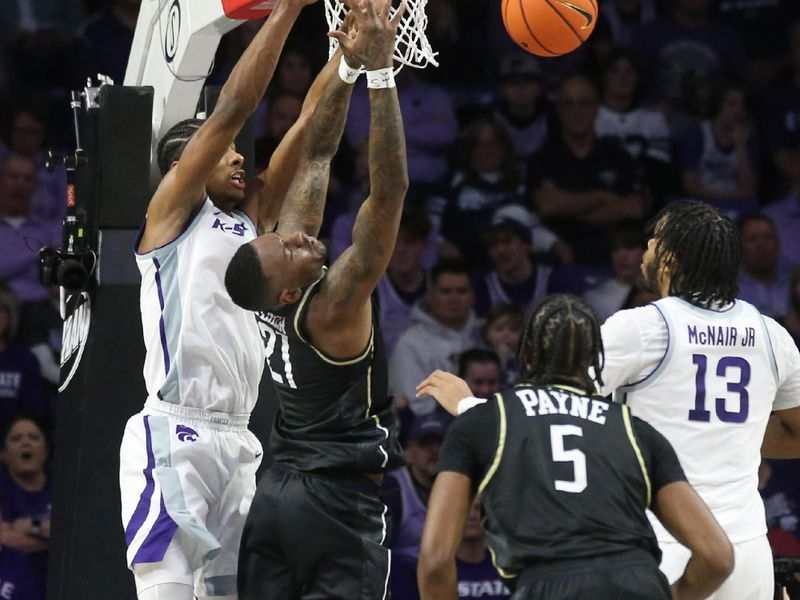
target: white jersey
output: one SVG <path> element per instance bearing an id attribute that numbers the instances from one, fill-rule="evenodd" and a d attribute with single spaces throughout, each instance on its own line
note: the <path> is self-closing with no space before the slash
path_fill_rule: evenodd
<path id="1" fill-rule="evenodd" d="M 615 111 L 605 106 L 600 106 L 595 124 L 595 132 L 598 137 L 617 140 L 621 146 L 635 159 L 645 157 L 665 162 L 670 160 L 670 148 L 669 131 L 666 120 L 660 112 L 639 107 L 624 113 Z"/>
<path id="2" fill-rule="evenodd" d="M 244 213 L 236 210 L 230 215 L 216 208 L 207 197 L 199 211 L 181 235 L 171 243 L 135 257 L 142 277 L 140 303 L 146 352 L 144 375 L 149 397 L 173 404 L 232 414 L 250 414 L 255 404 L 265 359 L 263 343 L 254 313 L 240 308 L 234 304 L 224 286 L 224 276 L 230 259 L 241 245 L 255 238 L 256 227 Z"/>
<path id="3" fill-rule="evenodd" d="M 786 330 L 771 319 L 763 316 L 749 303 L 739 300 L 720 310 L 701 309 L 675 297 L 668 297 L 648 306 L 617 312 L 601 327 L 606 361 L 602 372 L 605 394 L 614 391 L 615 400 L 627 403 L 634 415 L 648 422 L 669 440 L 675 449 L 688 479 L 712 511 L 733 543 L 738 543 L 766 534 L 764 508 L 757 489 L 761 445 L 770 412 L 800 406 L 800 353 Z M 655 518 L 651 518 L 659 541 L 674 541 Z"/>

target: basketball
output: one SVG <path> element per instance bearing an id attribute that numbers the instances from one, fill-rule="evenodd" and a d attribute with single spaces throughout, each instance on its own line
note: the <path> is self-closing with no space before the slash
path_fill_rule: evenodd
<path id="1" fill-rule="evenodd" d="M 501 10 L 506 30 L 515 43 L 527 51 L 537 56 L 548 57 L 560 56 L 571 52 L 588 39 L 595 26 L 598 13 L 598 6 L 596 0 L 502 0 Z"/>

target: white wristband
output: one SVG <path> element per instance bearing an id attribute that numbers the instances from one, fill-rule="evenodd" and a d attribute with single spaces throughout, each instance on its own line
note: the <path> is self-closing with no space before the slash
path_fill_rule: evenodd
<path id="1" fill-rule="evenodd" d="M 385 68 L 372 71 L 367 71 L 367 87 L 371 89 L 380 89 L 395 88 L 394 71 L 392 67 Z"/>
<path id="2" fill-rule="evenodd" d="M 487 402 L 488 400 L 469 396 L 471 397 L 466 397 L 459 401 L 457 407 L 457 414 L 460 415 L 477 405 Z"/>
<path id="3" fill-rule="evenodd" d="M 338 72 L 340 79 L 347 84 L 351 84 L 355 83 L 359 76 L 361 72 L 360 68 L 355 69 L 349 66 L 346 61 L 344 57 L 341 57 Z"/>

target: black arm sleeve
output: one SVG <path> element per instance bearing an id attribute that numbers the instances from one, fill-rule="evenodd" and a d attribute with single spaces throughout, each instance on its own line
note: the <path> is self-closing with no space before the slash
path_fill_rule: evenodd
<path id="1" fill-rule="evenodd" d="M 437 472 L 450 471 L 467 475 L 472 481 L 473 487 L 477 488 L 493 458 L 497 447 L 499 423 L 497 401 L 492 399 L 469 410 L 455 419 L 448 431 L 440 455 Z"/>
<path id="2" fill-rule="evenodd" d="M 668 440 L 645 421 L 634 417 L 633 424 L 637 437 L 640 443 L 644 458 L 649 468 L 649 473 L 654 494 L 664 486 L 677 481 L 686 481 L 686 477 L 675 452 Z"/>

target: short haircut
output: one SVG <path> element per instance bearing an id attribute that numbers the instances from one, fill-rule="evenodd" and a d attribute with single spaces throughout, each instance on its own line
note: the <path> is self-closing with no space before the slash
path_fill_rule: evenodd
<path id="1" fill-rule="evenodd" d="M 547 296 L 528 312 L 518 351 L 518 360 L 523 369 L 519 382 L 540 385 L 549 385 L 557 383 L 578 383 L 588 392 L 594 392 L 594 382 L 602 387 L 601 373 L 604 361 L 604 353 L 599 322 L 592 308 L 585 302 L 577 297 L 565 294 Z M 594 381 L 589 374 L 590 366 L 594 370 Z"/>
<path id="2" fill-rule="evenodd" d="M 718 210 L 703 202 L 697 201 L 679 201 L 668 205 L 654 218 L 649 227 L 656 242 L 655 254 L 657 262 L 670 268 L 671 277 L 668 293 L 702 307 L 708 307 L 714 304 L 728 304 L 734 301 L 738 293 L 738 279 L 741 260 L 741 241 L 738 229 L 730 218 Z"/>
<path id="3" fill-rule="evenodd" d="M 747 105 L 747 96 L 746 87 L 742 81 L 736 80 L 727 80 L 719 83 L 712 88 L 708 101 L 708 117 L 713 119 L 714 117 L 718 116 L 722 109 L 725 99 L 729 92 L 734 91 L 739 91 L 742 95 L 746 107 Z"/>
<path id="4" fill-rule="evenodd" d="M 458 374 L 461 378 L 465 377 L 468 369 L 472 364 L 481 363 L 487 363 L 491 362 L 497 366 L 498 370 L 502 370 L 500 359 L 494 351 L 482 348 L 472 348 L 462 353 L 459 358 Z"/>
<path id="5" fill-rule="evenodd" d="M 235 304 L 245 310 L 258 311 L 270 308 L 267 303 L 269 284 L 263 273 L 257 253 L 251 244 L 247 243 L 240 246 L 229 263 L 225 275 L 225 286 L 228 293 Z"/>
<path id="6" fill-rule="evenodd" d="M 459 259 L 440 259 L 431 269 L 429 279 L 432 286 L 436 285 L 440 277 L 445 274 L 450 274 L 463 275 L 469 278 L 470 272 L 466 263 Z"/>
<path id="7" fill-rule="evenodd" d="M 162 176 L 168 172 L 174 162 L 179 160 L 186 146 L 191 138 L 205 121 L 198 119 L 185 119 L 172 126 L 159 142 L 157 150 L 157 163 Z"/>

